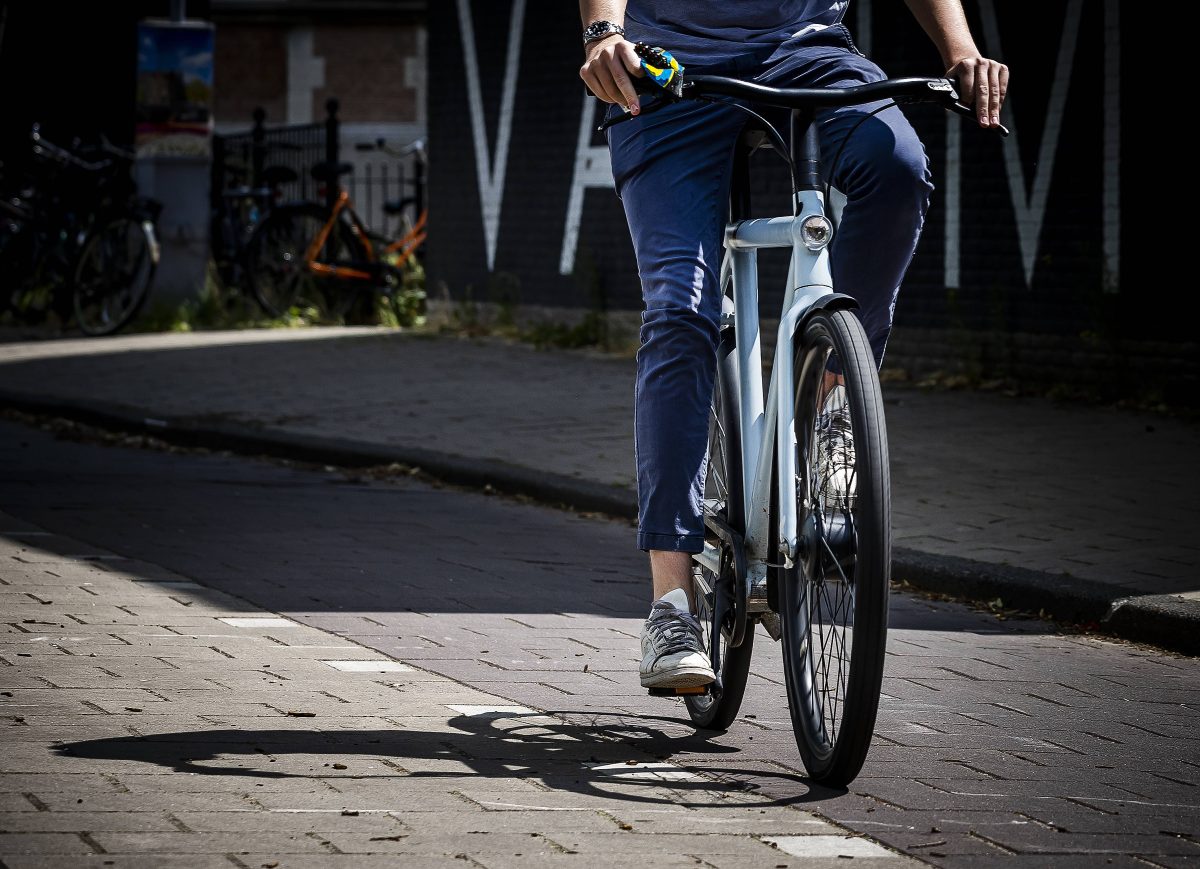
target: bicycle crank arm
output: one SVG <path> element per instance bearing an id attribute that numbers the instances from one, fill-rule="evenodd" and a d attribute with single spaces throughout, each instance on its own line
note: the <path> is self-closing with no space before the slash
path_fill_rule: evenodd
<path id="1" fill-rule="evenodd" d="M 734 576 L 733 613 L 733 623 L 729 646 L 735 648 L 741 645 L 746 634 L 750 579 L 746 560 L 743 536 L 733 529 L 722 518 L 710 514 L 705 516 L 705 523 L 730 549 L 733 555 Z M 720 592 L 720 582 L 718 579 L 717 596 L 717 607 L 723 598 Z M 719 628 L 720 621 L 716 619 L 714 627 Z"/>

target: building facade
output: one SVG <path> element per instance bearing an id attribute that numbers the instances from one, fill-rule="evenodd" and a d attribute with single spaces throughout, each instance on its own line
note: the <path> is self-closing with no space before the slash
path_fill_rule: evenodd
<path id="1" fill-rule="evenodd" d="M 1135 254 L 1150 249 L 1158 192 L 1134 170 L 1153 163 L 1158 126 L 1139 90 L 1161 51 L 1156 24 L 1140 19 L 1120 0 L 1055 0 L 1038 6 L 1038 18 L 992 0 L 966 0 L 964 4 L 982 50 L 1009 63 L 1013 74 L 1005 121 L 1013 133 L 1007 141 L 930 106 L 907 109 L 926 146 L 937 188 L 919 249 L 902 291 L 891 354 L 915 370 L 962 365 L 979 376 L 1078 377 L 1082 380 L 1175 378 L 1169 392 L 1196 387 L 1197 350 L 1189 327 L 1147 302 L 1148 290 L 1174 297 L 1183 291 L 1158 280 L 1178 251 L 1160 251 L 1150 261 Z M 536 0 L 454 0 L 429 7 L 430 51 L 439 71 L 430 86 L 430 139 L 433 146 L 430 275 L 455 297 L 470 287 L 478 299 L 499 273 L 525 304 L 639 310 L 640 283 L 602 137 L 594 132 L 601 106 L 585 94 L 577 72 L 582 59 L 576 5 Z M 893 75 L 940 75 L 939 57 L 902 4 L 854 0 L 845 19 L 861 49 Z M 754 168 L 755 205 L 772 214 L 786 213 L 788 180 L 781 162 L 766 153 Z M 784 265 L 766 256 L 763 271 L 764 315 L 778 314 Z"/>

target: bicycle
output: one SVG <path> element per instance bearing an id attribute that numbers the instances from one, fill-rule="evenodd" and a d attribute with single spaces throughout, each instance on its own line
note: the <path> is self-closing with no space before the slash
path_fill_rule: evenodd
<path id="1" fill-rule="evenodd" d="M 47 141 L 36 123 L 31 131 L 31 151 L 38 176 L 5 201 L 0 236 L 0 261 L 11 282 L 5 289 L 3 303 L 16 316 L 32 323 L 53 314 L 63 326 L 72 319 L 84 334 L 95 336 L 116 333 L 137 315 L 149 294 L 160 255 L 156 226 L 161 204 L 138 195 L 129 174 L 134 155 L 107 142 L 76 152 Z"/>
<path id="2" fill-rule="evenodd" d="M 424 177 L 427 157 L 423 140 L 418 139 L 399 150 L 388 147 L 382 138 L 373 143 L 358 143 L 355 150 L 364 151 L 377 150 L 399 160 L 410 155 L 414 157 L 415 174 L 414 181 L 414 195 L 383 203 L 384 214 L 400 217 L 404 232 L 399 238 L 387 245 L 387 249 L 395 258 L 395 265 L 402 266 L 422 248 L 427 236 L 426 230 L 428 211 L 424 204 Z M 411 205 L 416 215 L 415 220 L 409 217 L 407 210 Z"/>
<path id="3" fill-rule="evenodd" d="M 393 242 L 372 233 L 354 209 L 348 191 L 337 182 L 340 177 L 353 171 L 351 164 L 322 162 L 312 168 L 311 175 L 321 185 L 339 185 L 331 206 L 309 201 L 278 205 L 256 228 L 248 244 L 247 270 L 255 296 L 267 311 L 279 317 L 292 309 L 315 309 L 328 319 L 343 320 L 356 302 L 368 294 L 380 293 L 398 324 L 410 323 L 417 314 L 413 305 L 425 297 L 412 286 L 420 276 L 413 253 L 425 238 L 423 213 L 414 228 Z M 385 204 L 385 212 L 394 213 L 404 210 L 407 202 Z M 381 142 L 373 146 L 385 149 Z"/>
<path id="4" fill-rule="evenodd" d="M 252 173 L 245 165 L 226 161 L 223 165 L 224 173 L 232 177 L 234 183 L 220 192 L 218 203 L 213 211 L 210 228 L 213 262 L 222 285 L 227 288 L 246 289 L 246 261 L 250 238 L 258 223 L 266 217 L 281 197 L 281 186 L 299 180 L 296 172 L 288 167 L 280 165 L 265 166 L 260 173 L 255 187 L 245 182 Z M 264 151 L 271 149 L 299 150 L 298 146 L 281 143 L 271 143 L 260 146 Z"/>
<path id="5" fill-rule="evenodd" d="M 882 686 L 890 577 L 890 480 L 884 411 L 875 361 L 852 297 L 834 291 L 828 249 L 836 228 L 827 211 L 825 180 L 821 177 L 815 110 L 880 101 L 933 103 L 972 117 L 948 79 L 900 78 L 847 88 L 776 88 L 721 76 L 695 75 L 683 79 L 681 71 L 666 88 L 637 79 L 634 86 L 659 98 L 641 109 L 641 117 L 678 100 L 695 99 L 737 105 L 753 117 L 736 149 L 720 283 L 723 298 L 703 506 L 706 535 L 703 551 L 694 556 L 694 592 L 716 681 L 701 689 L 651 689 L 652 694 L 682 696 L 695 725 L 724 731 L 735 719 L 747 685 L 756 622 L 781 642 L 789 712 L 798 749 L 810 778 L 828 785 L 845 786 L 859 774 L 869 749 Z M 792 253 L 768 391 L 764 402 L 758 299 L 757 250 L 789 247 Z M 769 218 L 749 218 L 748 156 L 767 141 L 791 166 L 793 215 Z M 733 100 L 790 110 L 789 141 L 759 113 Z M 660 50 L 639 46 L 639 52 L 653 67 L 671 66 Z M 605 121 L 600 130 L 634 117 L 625 111 Z"/>

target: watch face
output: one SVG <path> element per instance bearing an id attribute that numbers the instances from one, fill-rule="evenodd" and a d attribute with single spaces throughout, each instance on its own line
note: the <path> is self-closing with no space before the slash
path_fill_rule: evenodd
<path id="1" fill-rule="evenodd" d="M 614 33 L 623 33 L 623 29 L 611 22 L 605 21 L 598 21 L 590 24 L 584 29 L 583 36 L 585 42 L 590 41 Z"/>

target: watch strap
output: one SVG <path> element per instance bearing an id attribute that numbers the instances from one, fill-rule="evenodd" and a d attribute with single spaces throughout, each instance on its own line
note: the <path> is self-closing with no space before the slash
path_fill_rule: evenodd
<path id="1" fill-rule="evenodd" d="M 623 27 L 613 22 L 605 20 L 598 20 L 592 22 L 585 27 L 582 34 L 583 41 L 585 45 L 593 41 L 615 34 L 623 36 L 625 32 Z"/>

